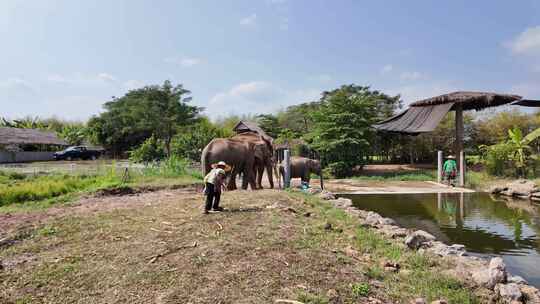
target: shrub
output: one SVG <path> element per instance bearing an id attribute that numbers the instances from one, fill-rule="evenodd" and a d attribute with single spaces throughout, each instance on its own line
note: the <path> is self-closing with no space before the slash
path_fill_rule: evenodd
<path id="1" fill-rule="evenodd" d="M 183 158 L 173 155 L 172 156 L 159 162 L 154 162 L 150 164 L 142 171 L 143 175 L 148 176 L 176 177 L 191 175 L 193 176 L 192 172 L 189 168 L 189 161 Z"/>
<path id="2" fill-rule="evenodd" d="M 342 161 L 338 162 L 336 162 L 328 164 L 327 168 L 325 168 L 326 172 L 337 178 L 341 178 L 346 177 L 352 175 L 352 166 Z"/>
<path id="3" fill-rule="evenodd" d="M 510 160 L 510 156 L 513 150 L 512 146 L 505 142 L 494 145 L 488 146 L 481 146 L 481 149 L 488 173 L 494 175 L 501 176 L 508 175 L 507 168 L 511 167 Z"/>
<path id="4" fill-rule="evenodd" d="M 161 141 L 154 136 L 152 136 L 147 139 L 136 149 L 130 152 L 130 160 L 134 162 L 140 162 L 147 163 L 165 158 L 166 154 Z"/>
<path id="5" fill-rule="evenodd" d="M 356 283 L 351 286 L 352 294 L 356 297 L 367 297 L 369 294 L 370 290 L 370 286 L 366 283 Z"/>

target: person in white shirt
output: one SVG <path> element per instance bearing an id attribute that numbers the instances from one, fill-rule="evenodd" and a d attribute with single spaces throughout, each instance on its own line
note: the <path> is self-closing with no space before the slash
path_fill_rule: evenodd
<path id="1" fill-rule="evenodd" d="M 223 208 L 219 206 L 222 188 L 224 189 L 224 183 L 226 175 L 226 171 L 230 171 L 230 168 L 225 162 L 221 161 L 216 164 L 211 165 L 213 169 L 204 177 L 205 189 L 204 193 L 206 197 L 204 214 L 208 214 L 211 209 L 215 211 L 223 211 Z"/>

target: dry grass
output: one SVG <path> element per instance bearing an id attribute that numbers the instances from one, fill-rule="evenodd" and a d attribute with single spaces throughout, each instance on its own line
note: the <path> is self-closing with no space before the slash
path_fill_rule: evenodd
<path id="1" fill-rule="evenodd" d="M 124 203 L 122 208 L 106 208 L 54 217 L 19 234 L 20 240 L 8 246 L 0 247 L 0 258 L 4 266 L 0 273 L 0 302 L 5 303 L 272 303 L 277 299 L 293 299 L 308 303 L 369 303 L 368 297 L 378 298 L 386 302 L 409 299 L 427 292 L 422 286 L 425 280 L 442 280 L 443 288 L 427 286 L 430 299 L 455 293 L 455 303 L 474 302 L 470 293 L 459 284 L 438 274 L 441 266 L 426 260 L 418 260 L 417 281 L 402 274 L 387 274 L 378 266 L 381 259 L 393 259 L 407 263 L 412 256 L 355 224 L 354 220 L 339 210 L 333 209 L 316 200 L 297 194 L 268 190 L 253 192 L 238 191 L 225 193 L 223 202 L 226 212 L 202 215 L 202 195 L 178 190 L 167 190 L 142 198 L 137 195 L 132 196 L 133 206 Z M 327 223 L 331 224 L 332 229 L 324 229 Z"/>

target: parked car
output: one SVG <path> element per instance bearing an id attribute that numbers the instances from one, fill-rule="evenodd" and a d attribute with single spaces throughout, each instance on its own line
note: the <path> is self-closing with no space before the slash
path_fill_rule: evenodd
<path id="1" fill-rule="evenodd" d="M 68 161 L 76 159 L 89 160 L 93 160 L 97 159 L 101 155 L 101 151 L 88 149 L 86 146 L 73 146 L 61 151 L 54 153 L 55 160 L 68 160 Z"/>

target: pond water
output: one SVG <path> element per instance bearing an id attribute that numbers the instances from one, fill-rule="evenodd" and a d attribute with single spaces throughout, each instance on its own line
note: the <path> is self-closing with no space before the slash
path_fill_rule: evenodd
<path id="1" fill-rule="evenodd" d="M 540 288 L 540 204 L 519 200 L 508 200 L 483 193 L 445 193 L 441 194 L 349 194 L 340 196 L 352 199 L 355 206 L 361 209 L 375 211 L 383 216 L 392 218 L 402 227 L 421 229 L 429 232 L 446 244 L 464 244 L 469 254 L 477 256 L 501 256 L 507 265 L 508 270 L 514 275 L 520 275 L 532 285 Z"/>

